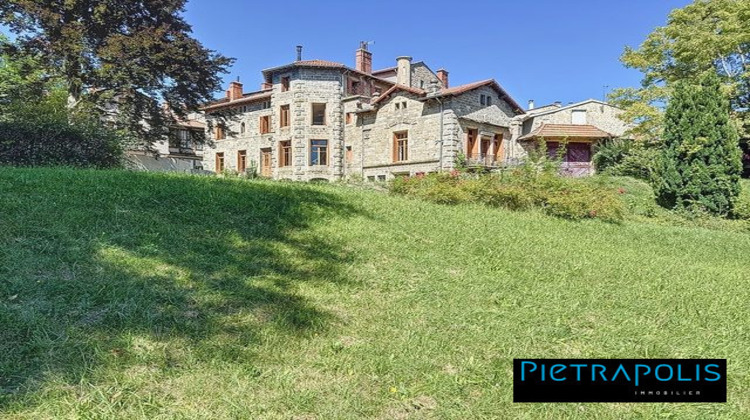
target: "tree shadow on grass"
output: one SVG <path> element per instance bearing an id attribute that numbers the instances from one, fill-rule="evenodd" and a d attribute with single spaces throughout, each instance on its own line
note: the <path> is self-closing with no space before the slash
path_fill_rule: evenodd
<path id="1" fill-rule="evenodd" d="M 152 363 L 166 368 L 189 360 L 248 361 L 261 338 L 258 332 L 268 329 L 297 338 L 324 331 L 337 317 L 304 297 L 304 289 L 327 283 L 353 288 L 341 270 L 353 260 L 340 244 L 314 231 L 332 217 L 367 216 L 362 210 L 344 202 L 330 191 L 306 185 L 235 181 L 210 178 L 168 176 L 142 173 L 59 170 L 20 170 L 0 168 L 0 264 L 0 406 L 24 406 L 24 397 L 54 377 L 74 385 L 99 367 L 112 365 L 120 369 L 134 363 Z M 137 352 L 138 340 L 165 344 L 164 358 L 145 362 Z M 179 340 L 181 351 L 190 351 L 191 358 L 169 357 L 170 343 Z"/>

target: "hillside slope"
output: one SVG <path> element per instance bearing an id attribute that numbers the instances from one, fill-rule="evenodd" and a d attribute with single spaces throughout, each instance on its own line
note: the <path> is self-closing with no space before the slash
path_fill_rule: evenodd
<path id="1" fill-rule="evenodd" d="M 581 418 L 671 417 L 678 418 L 750 418 L 750 332 L 748 326 L 750 234 L 634 223 L 568 222 L 532 213 L 514 213 L 477 206 L 449 207 L 338 186 L 243 181 L 144 173 L 0 168 L 0 379 L 0 416 L 19 418 L 83 417 L 98 418 Z M 513 357 L 729 358 L 729 403 L 711 404 L 511 404 Z"/>

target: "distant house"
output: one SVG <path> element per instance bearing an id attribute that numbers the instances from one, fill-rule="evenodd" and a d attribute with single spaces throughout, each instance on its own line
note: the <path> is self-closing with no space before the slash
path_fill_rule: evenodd
<path id="1" fill-rule="evenodd" d="M 158 140 L 148 147 L 130 147 L 126 152 L 126 156 L 131 166 L 138 169 L 154 171 L 172 171 L 187 172 L 203 169 L 204 134 L 206 127 L 203 113 L 191 113 L 183 120 L 179 120 L 169 128 L 169 134 L 168 139 Z"/>
<path id="2" fill-rule="evenodd" d="M 529 147 L 535 147 L 540 139 L 546 141 L 549 155 L 557 157 L 559 148 L 564 141 L 563 170 L 569 174 L 575 176 L 587 175 L 593 173 L 591 159 L 594 152 L 593 147 L 597 142 L 611 138 L 622 137 L 630 127 L 618 117 L 623 111 L 618 108 L 601 101 L 591 99 L 586 101 L 563 106 L 559 103 L 537 108 L 530 102 L 529 110 L 519 118 L 522 122 L 517 141 Z"/>
<path id="3" fill-rule="evenodd" d="M 203 152 L 203 168 L 219 173 L 228 170 L 242 172 L 255 167 L 261 175 L 276 179 L 305 180 L 334 180 L 356 176 L 373 181 L 380 181 L 399 176 L 453 169 L 462 159 L 472 166 L 493 170 L 516 164 L 527 155 L 528 144 L 537 136 L 550 135 L 550 139 L 566 138 L 570 141 L 568 163 L 584 159 L 590 165 L 591 144 L 603 138 L 623 134 L 623 124 L 612 120 L 617 114 L 616 108 L 601 102 L 589 101 L 564 107 L 556 105 L 525 111 L 493 78 L 453 87 L 449 82 L 449 72 L 443 69 L 433 71 L 425 62 L 413 62 L 412 57 L 398 57 L 394 67 L 372 71 L 372 54 L 364 42 L 355 53 L 355 67 L 323 60 L 302 60 L 301 46 L 296 61 L 264 70 L 260 91 L 245 92 L 239 80 L 231 83 L 225 97 L 204 106 L 207 136 L 210 141 Z M 554 124 L 558 127 L 539 128 L 543 124 Z"/>

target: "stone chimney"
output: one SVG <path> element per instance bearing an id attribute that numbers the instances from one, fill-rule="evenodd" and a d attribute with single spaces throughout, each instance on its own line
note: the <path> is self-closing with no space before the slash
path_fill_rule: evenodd
<path id="1" fill-rule="evenodd" d="M 427 91 L 428 93 L 433 95 L 439 93 L 440 89 L 439 82 L 433 79 L 429 82 Z"/>
<path id="2" fill-rule="evenodd" d="M 302 53 L 303 47 L 302 45 L 298 45 L 297 47 L 296 45 L 296 50 L 297 54 L 296 61 L 302 61 Z"/>
<path id="3" fill-rule="evenodd" d="M 529 100 L 528 103 L 528 110 L 533 110 L 535 108 L 535 104 L 534 100 Z"/>
<path id="4" fill-rule="evenodd" d="M 368 49 L 368 42 L 360 42 L 360 48 L 356 52 L 355 69 L 361 72 L 368 74 L 372 74 L 372 53 Z"/>
<path id="5" fill-rule="evenodd" d="M 449 88 L 449 72 L 444 69 L 440 69 L 437 71 L 437 75 L 438 79 L 442 82 L 444 88 Z"/>
<path id="6" fill-rule="evenodd" d="M 239 77 L 238 80 L 234 81 L 229 84 L 229 89 L 227 92 L 228 96 L 227 96 L 230 100 L 234 100 L 242 98 L 243 94 L 243 85 L 239 81 Z"/>
<path id="7" fill-rule="evenodd" d="M 562 103 L 561 101 L 557 101 L 553 104 L 557 107 L 562 107 Z"/>
<path id="8" fill-rule="evenodd" d="M 397 58 L 397 79 L 396 83 L 402 85 L 407 86 L 411 86 L 411 65 L 412 57 L 406 56 L 402 56 Z"/>

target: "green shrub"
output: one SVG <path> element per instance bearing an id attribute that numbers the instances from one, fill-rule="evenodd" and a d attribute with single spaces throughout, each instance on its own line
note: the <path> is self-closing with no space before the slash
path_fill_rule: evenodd
<path id="1" fill-rule="evenodd" d="M 616 176 L 627 176 L 644 180 L 650 180 L 652 176 L 659 154 L 658 150 L 630 140 L 618 139 L 612 139 L 597 146 L 597 150 L 592 159 L 598 173 Z"/>
<path id="2" fill-rule="evenodd" d="M 71 124 L 54 120 L 46 121 L 16 121 L 0 122 L 0 164 L 19 166 L 66 166 L 107 168 L 116 167 L 121 164 L 122 152 L 120 139 L 117 134 L 92 124 Z"/>
<path id="3" fill-rule="evenodd" d="M 595 153 L 591 159 L 594 164 L 597 172 L 602 173 L 622 163 L 625 157 L 629 155 L 633 147 L 632 141 L 617 138 L 598 143 L 595 147 Z"/>
<path id="4" fill-rule="evenodd" d="M 734 218 L 746 220 L 750 220 L 750 182 L 746 181 L 740 194 L 735 202 L 732 214 Z"/>
<path id="5" fill-rule="evenodd" d="M 394 180 L 391 184 L 391 193 L 412 196 L 442 204 L 456 204 L 466 202 L 473 202 L 513 210 L 542 209 L 545 213 L 555 216 L 575 220 L 587 218 L 596 218 L 608 221 L 618 221 L 624 218 L 625 206 L 614 191 L 608 188 L 587 184 L 584 180 L 565 178 L 544 172 L 532 175 L 527 171 L 520 172 L 499 177 L 494 175 L 462 175 L 442 173 Z"/>
<path id="6" fill-rule="evenodd" d="M 66 106 L 67 96 L 65 92 L 58 89 L 34 101 L 16 102 L 7 107 L 7 112 L 0 116 L 0 165 L 27 166 L 65 166 L 106 168 L 117 167 L 122 164 L 123 150 L 122 146 L 125 142 L 125 134 L 104 127 L 100 120 L 92 113 L 83 112 L 73 115 L 68 113 Z"/>

